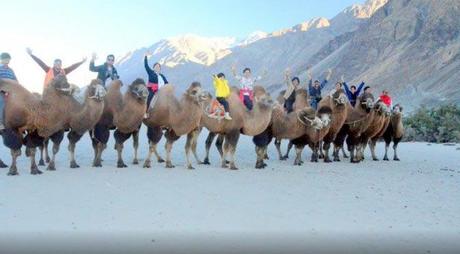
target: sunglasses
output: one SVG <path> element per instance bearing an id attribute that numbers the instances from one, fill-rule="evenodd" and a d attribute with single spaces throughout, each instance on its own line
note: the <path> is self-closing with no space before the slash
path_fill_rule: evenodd
<path id="1" fill-rule="evenodd" d="M 108 59 L 107 60 L 107 61 L 112 62 L 115 60 L 110 58 Z"/>

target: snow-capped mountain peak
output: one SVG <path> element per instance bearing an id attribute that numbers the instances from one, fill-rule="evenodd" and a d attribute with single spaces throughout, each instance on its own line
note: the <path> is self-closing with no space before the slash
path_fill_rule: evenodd
<path id="1" fill-rule="evenodd" d="M 255 42 L 262 39 L 267 38 L 269 34 L 267 32 L 259 31 L 255 31 L 250 34 L 243 40 L 239 42 L 236 46 L 246 46 Z"/>

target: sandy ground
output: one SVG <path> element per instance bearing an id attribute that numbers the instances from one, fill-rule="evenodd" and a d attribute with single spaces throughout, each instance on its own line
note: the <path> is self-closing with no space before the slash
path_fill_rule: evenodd
<path id="1" fill-rule="evenodd" d="M 324 236 L 346 239 L 375 239 L 375 246 L 366 242 L 364 250 L 387 250 L 388 246 L 381 243 L 386 239 L 422 253 L 445 252 L 450 244 L 460 244 L 450 239 L 460 239 L 460 147 L 421 143 L 401 143 L 399 151 L 400 162 L 366 161 L 357 165 L 345 161 L 331 164 L 308 162 L 310 152 L 304 152 L 305 165 L 293 167 L 293 153 L 288 161 L 278 161 L 273 143 L 269 150 L 269 167 L 263 170 L 254 169 L 255 160 L 254 147 L 249 137 L 241 137 L 237 152 L 237 165 L 241 170 L 233 171 L 220 168 L 217 150 L 213 147 L 210 158 L 212 166 L 196 165 L 196 170 L 185 169 L 184 147 L 185 137 L 177 142 L 173 150 L 174 169 L 167 169 L 161 164 L 153 163 L 152 169 L 143 169 L 141 164 L 122 169 L 116 168 L 116 153 L 113 149 L 113 137 L 104 155 L 104 168 L 91 168 L 93 154 L 89 138 L 85 136 L 77 146 L 77 161 L 82 167 L 78 169 L 68 169 L 67 141 L 63 142 L 56 164 L 58 170 L 35 177 L 29 174 L 29 161 L 22 156 L 19 163 L 19 177 L 6 177 L 7 169 L 2 170 L 0 176 L 0 238 L 10 243 L 27 234 L 32 239 L 44 239 L 50 235 L 86 235 L 135 234 L 142 235 L 134 240 L 142 244 L 167 247 L 175 236 L 185 235 L 221 238 L 246 235 L 251 236 L 270 234 L 278 240 L 280 235 L 302 236 L 310 240 L 317 238 L 325 240 Z M 141 137 L 140 158 L 145 158 L 148 147 L 143 133 Z M 124 155 L 126 164 L 132 160 L 131 141 L 127 142 Z M 10 164 L 9 150 L 0 147 L 1 159 Z M 203 132 L 200 136 L 199 154 L 204 157 L 204 140 L 207 134 Z M 383 156 L 384 146 L 382 142 L 378 146 L 378 155 Z M 160 151 L 165 154 L 162 145 Z"/>

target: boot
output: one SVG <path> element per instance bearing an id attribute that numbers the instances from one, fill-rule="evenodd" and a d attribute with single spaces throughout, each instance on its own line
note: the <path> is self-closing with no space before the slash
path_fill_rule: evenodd
<path id="1" fill-rule="evenodd" d="M 225 112 L 224 117 L 226 120 L 232 120 L 231 116 L 230 116 L 229 112 Z"/>

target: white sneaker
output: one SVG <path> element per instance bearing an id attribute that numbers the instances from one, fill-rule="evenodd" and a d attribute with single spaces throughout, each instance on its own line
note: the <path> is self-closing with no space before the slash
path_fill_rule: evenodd
<path id="1" fill-rule="evenodd" d="M 224 117 L 226 120 L 232 120 L 231 116 L 230 116 L 229 112 L 225 112 Z"/>

